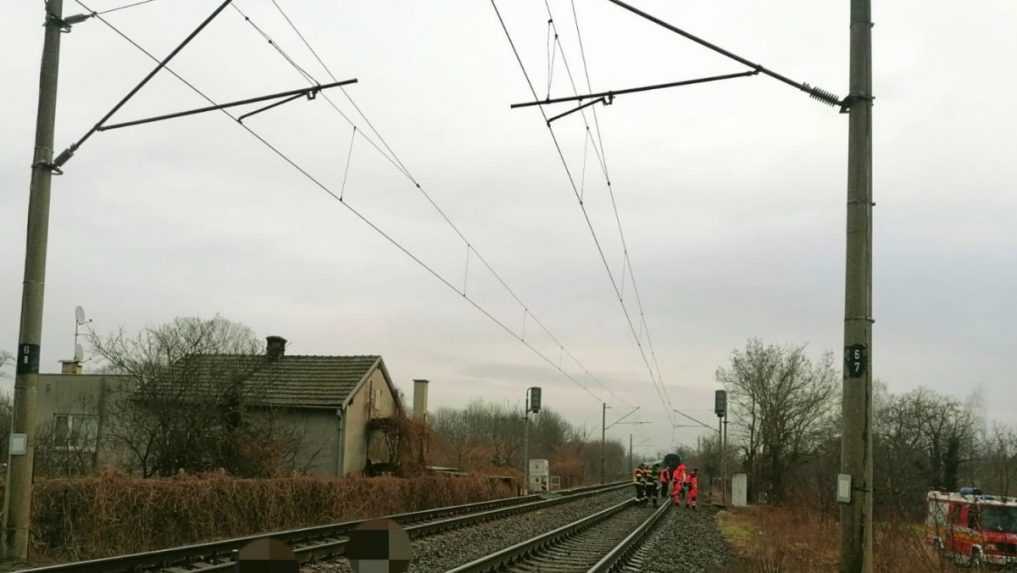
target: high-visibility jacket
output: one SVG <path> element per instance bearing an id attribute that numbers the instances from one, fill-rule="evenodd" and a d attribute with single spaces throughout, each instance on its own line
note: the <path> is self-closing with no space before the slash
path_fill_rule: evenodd
<path id="1" fill-rule="evenodd" d="M 693 474 L 689 474 L 686 480 L 688 483 L 690 492 L 696 492 L 698 489 L 698 475 Z"/>
<path id="2" fill-rule="evenodd" d="M 637 484 L 642 483 L 644 474 L 643 468 L 638 467 L 633 470 L 633 482 Z"/>
<path id="3" fill-rule="evenodd" d="M 665 466 L 659 471 L 658 478 L 661 483 L 667 483 L 671 481 L 672 474 L 670 468 Z"/>
<path id="4" fill-rule="evenodd" d="M 674 470 L 673 475 L 673 479 L 677 486 L 679 486 L 684 483 L 687 479 L 688 475 L 685 464 L 683 462 Z"/>

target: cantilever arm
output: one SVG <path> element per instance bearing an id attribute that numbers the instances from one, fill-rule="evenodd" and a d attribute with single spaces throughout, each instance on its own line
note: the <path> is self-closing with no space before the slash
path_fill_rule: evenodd
<path id="1" fill-rule="evenodd" d="M 356 83 L 356 78 L 337 82 L 282 92 L 220 104 L 208 106 L 146 118 L 113 124 L 100 126 L 98 131 L 105 131 L 192 115 L 244 105 L 281 98 L 288 98 L 244 115 L 241 118 L 250 116 L 305 95 L 312 99 L 319 91 L 330 88 Z"/>
<path id="2" fill-rule="evenodd" d="M 556 98 L 549 98 L 542 100 L 521 103 L 511 104 L 510 108 L 518 108 L 536 106 L 598 98 L 606 98 L 605 103 L 609 103 L 615 96 L 633 93 L 683 86 L 719 81 L 757 75 L 760 70 L 751 70 L 744 72 L 720 75 L 645 86 L 600 92 L 589 94 Z"/>

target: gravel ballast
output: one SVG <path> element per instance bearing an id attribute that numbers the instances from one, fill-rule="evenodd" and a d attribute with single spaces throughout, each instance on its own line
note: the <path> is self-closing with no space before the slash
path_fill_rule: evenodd
<path id="1" fill-rule="evenodd" d="M 693 511 L 684 509 L 671 511 L 663 518 L 642 548 L 636 553 L 635 558 L 624 571 L 628 573 L 678 573 L 721 572 L 729 570 L 734 562 L 731 551 L 718 527 L 716 517 L 717 509 L 701 505 L 698 510 Z"/>
<path id="2" fill-rule="evenodd" d="M 461 565 L 498 550 L 567 524 L 632 497 L 631 489 L 626 488 L 619 490 L 585 498 L 544 509 L 422 538 L 413 542 L 414 560 L 410 568 L 410 573 L 440 573 Z M 301 568 L 301 573 L 349 573 L 353 570 L 345 559 L 306 565 Z"/>

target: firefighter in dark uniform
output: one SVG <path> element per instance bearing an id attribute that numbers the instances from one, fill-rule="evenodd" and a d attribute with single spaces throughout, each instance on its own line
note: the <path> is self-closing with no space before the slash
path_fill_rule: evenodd
<path id="1" fill-rule="evenodd" d="M 636 493 L 636 499 L 641 501 L 644 496 L 643 478 L 646 471 L 645 464 L 640 463 L 633 471 L 633 484 L 635 485 Z"/>

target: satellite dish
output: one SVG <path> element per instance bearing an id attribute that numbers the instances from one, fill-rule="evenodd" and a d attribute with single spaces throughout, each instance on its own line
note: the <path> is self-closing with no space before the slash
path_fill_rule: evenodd
<path id="1" fill-rule="evenodd" d="M 75 309 L 75 313 L 76 321 L 78 325 L 85 324 L 86 322 L 86 316 L 83 307 L 77 306 Z"/>
<path id="2" fill-rule="evenodd" d="M 74 361 L 79 362 L 83 360 L 83 349 L 81 345 L 76 343 L 75 346 L 74 357 Z"/>

